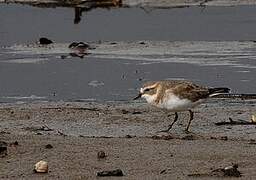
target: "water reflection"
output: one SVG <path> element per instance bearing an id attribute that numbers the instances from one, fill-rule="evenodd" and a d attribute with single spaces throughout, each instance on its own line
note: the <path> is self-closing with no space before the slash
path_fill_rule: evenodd
<path id="1" fill-rule="evenodd" d="M 108 9 L 112 8 L 121 7 L 122 5 L 122 1 L 120 0 L 97 0 L 95 1 L 90 1 L 85 3 L 87 4 L 80 2 L 82 3 L 78 5 L 81 7 L 75 7 L 74 9 L 75 13 L 74 24 L 78 24 L 81 20 L 82 14 L 83 12 L 87 12 L 97 8 L 103 8 Z"/>

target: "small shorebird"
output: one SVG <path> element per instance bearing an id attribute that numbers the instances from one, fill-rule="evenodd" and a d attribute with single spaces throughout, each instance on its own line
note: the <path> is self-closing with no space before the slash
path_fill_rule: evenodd
<path id="1" fill-rule="evenodd" d="M 148 103 L 159 108 L 164 109 L 170 112 L 175 112 L 175 117 L 173 122 L 169 125 L 168 129 L 160 132 L 167 132 L 171 129 L 174 124 L 178 119 L 178 112 L 185 111 L 189 111 L 190 117 L 188 124 L 185 130 L 187 132 L 189 131 L 189 127 L 193 118 L 193 113 L 192 109 L 206 100 L 207 98 L 217 96 L 217 95 L 229 93 L 230 89 L 225 87 L 213 88 L 201 86 L 188 81 L 180 80 L 164 80 L 160 81 L 147 82 L 143 85 L 138 96 L 133 99 L 135 100 L 141 97 L 146 99 Z"/>
<path id="2" fill-rule="evenodd" d="M 87 50 L 91 50 L 96 48 L 90 46 L 88 43 L 80 42 L 75 42 L 71 43 L 68 47 L 69 48 L 73 51 L 69 54 L 74 57 L 78 57 L 83 58 L 84 56 L 89 54 Z"/>

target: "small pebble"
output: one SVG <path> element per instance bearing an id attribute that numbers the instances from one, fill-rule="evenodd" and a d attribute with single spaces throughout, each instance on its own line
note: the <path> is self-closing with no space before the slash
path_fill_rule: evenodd
<path id="1" fill-rule="evenodd" d="M 47 149 L 52 149 L 54 147 L 50 144 L 48 144 L 44 147 Z"/>
<path id="2" fill-rule="evenodd" d="M 106 153 L 103 151 L 99 151 L 97 154 L 98 159 L 101 159 L 106 158 Z"/>

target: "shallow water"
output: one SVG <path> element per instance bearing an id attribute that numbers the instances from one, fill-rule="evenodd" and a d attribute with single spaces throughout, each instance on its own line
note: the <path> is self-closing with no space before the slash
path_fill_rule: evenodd
<path id="1" fill-rule="evenodd" d="M 1 24 L 0 35 L 0 45 L 12 45 L 16 43 L 29 43 L 35 41 L 42 36 L 49 37 L 57 42 L 86 41 L 111 41 L 115 40 L 120 41 L 149 40 L 180 40 L 184 41 L 213 40 L 254 40 L 256 36 L 254 32 L 256 24 L 255 15 L 256 17 L 256 6 L 217 7 L 210 7 L 204 8 L 196 7 L 172 9 L 160 9 L 118 8 L 109 10 L 103 9 L 95 9 L 91 11 L 83 13 L 82 19 L 79 24 L 73 24 L 74 16 L 74 9 L 70 8 L 40 8 L 28 6 L 14 5 L 8 5 L 0 4 L 0 20 Z"/>
<path id="2" fill-rule="evenodd" d="M 11 5 L 0 5 L 0 22 L 1 26 L 0 33 L 0 80 L 1 84 L 0 91 L 0 102 L 34 101 L 39 100 L 45 101 L 49 100 L 82 101 L 94 100 L 98 101 L 129 100 L 136 94 L 136 90 L 143 81 L 162 79 L 186 79 L 210 86 L 229 86 L 234 92 L 247 93 L 255 93 L 256 83 L 255 77 L 256 73 L 255 49 L 256 43 L 247 40 L 255 40 L 254 30 L 256 26 L 256 6 L 218 7 L 208 7 L 204 9 L 196 7 L 177 9 L 156 9 L 144 10 L 137 8 L 123 8 L 107 10 L 103 9 L 97 9 L 83 14 L 82 21 L 78 24 L 73 24 L 73 9 L 64 8 L 46 9 L 27 6 Z M 75 41 L 88 41 L 95 45 L 96 49 L 83 58 L 69 56 L 70 51 L 67 47 L 69 43 Z M 32 45 L 38 38 L 44 36 L 49 37 L 57 44 L 50 48 L 39 48 Z"/>

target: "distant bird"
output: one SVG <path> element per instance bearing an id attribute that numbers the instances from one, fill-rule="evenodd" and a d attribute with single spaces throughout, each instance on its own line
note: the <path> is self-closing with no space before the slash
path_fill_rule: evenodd
<path id="1" fill-rule="evenodd" d="M 43 37 L 39 39 L 39 44 L 44 45 L 52 44 L 54 42 L 49 39 L 44 37 Z"/>
<path id="2" fill-rule="evenodd" d="M 69 47 L 69 48 L 74 49 L 78 49 L 78 48 L 82 49 L 86 49 L 90 48 L 90 45 L 88 43 L 80 42 L 74 42 L 70 44 Z"/>
<path id="3" fill-rule="evenodd" d="M 74 57 L 78 57 L 83 58 L 84 56 L 89 54 L 87 50 L 95 49 L 95 48 L 90 46 L 88 43 L 80 42 L 75 42 L 71 43 L 68 47 L 73 51 L 69 54 Z"/>
<path id="4" fill-rule="evenodd" d="M 189 111 L 190 117 L 188 124 L 185 130 L 187 132 L 189 132 L 189 128 L 192 120 L 193 120 L 194 116 L 192 109 L 203 102 L 208 98 L 227 93 L 229 93 L 230 89 L 225 87 L 212 88 L 208 87 L 201 86 L 188 81 L 180 80 L 164 80 L 160 81 L 147 82 L 143 85 L 138 96 L 133 99 L 135 100 L 141 97 L 146 99 L 148 103 L 159 108 L 164 109 L 170 112 L 175 112 L 175 117 L 173 122 L 169 125 L 168 129 L 160 132 L 167 132 L 171 129 L 174 124 L 178 119 L 178 112 L 185 111 Z"/>

